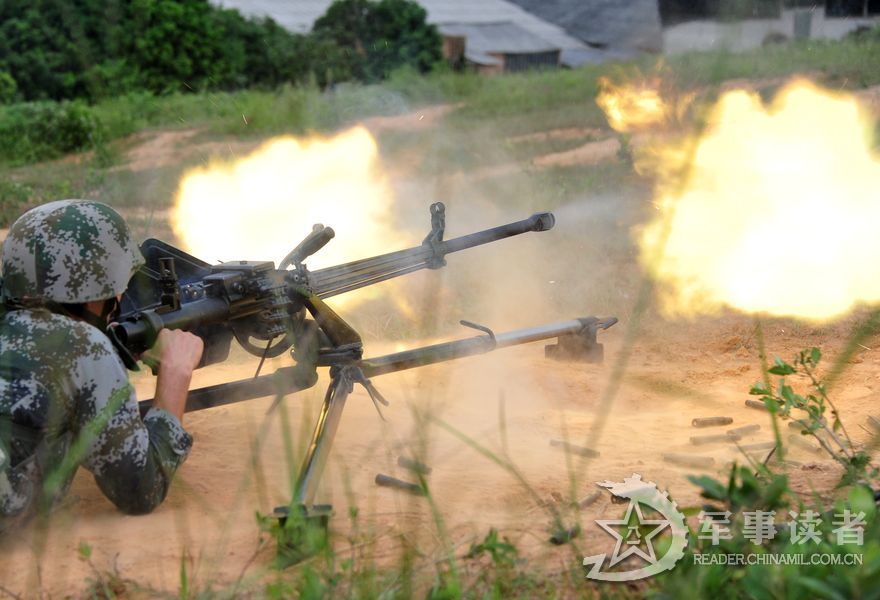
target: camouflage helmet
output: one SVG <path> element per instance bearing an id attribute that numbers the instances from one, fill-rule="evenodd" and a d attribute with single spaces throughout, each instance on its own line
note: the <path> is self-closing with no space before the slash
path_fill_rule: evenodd
<path id="1" fill-rule="evenodd" d="M 83 200 L 60 200 L 28 210 L 10 228 L 3 247 L 2 274 L 6 294 L 9 298 L 46 300 L 61 303 L 82 303 L 111 298 L 124 292 L 134 271 L 145 262 L 124 219 L 114 210 L 105 204 Z"/>

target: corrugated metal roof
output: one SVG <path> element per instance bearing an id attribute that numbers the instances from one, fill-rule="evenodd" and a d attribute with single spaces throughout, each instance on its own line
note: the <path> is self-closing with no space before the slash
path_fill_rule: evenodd
<path id="1" fill-rule="evenodd" d="M 493 23 L 445 23 L 438 26 L 439 30 L 446 35 L 466 37 L 466 52 L 487 53 L 522 54 L 560 50 L 557 46 L 511 22 L 495 22 Z"/>
<path id="2" fill-rule="evenodd" d="M 582 49 L 567 49 L 562 51 L 560 58 L 560 63 L 565 66 L 575 68 L 588 64 L 598 64 L 615 61 L 621 61 L 630 60 L 638 56 L 639 52 L 635 50 L 588 48 Z"/>
<path id="3" fill-rule="evenodd" d="M 513 23 L 532 34 L 545 40 L 558 49 L 583 48 L 584 44 L 566 33 L 562 28 L 546 21 L 505 0 L 416 0 L 428 11 L 428 21 L 435 24 L 456 23 L 489 23 L 508 22 Z M 237 9 L 245 15 L 254 16 L 269 16 L 289 30 L 302 33 L 309 31 L 316 19 L 326 12 L 333 0 L 211 0 L 215 5 Z"/>
<path id="4" fill-rule="evenodd" d="M 503 61 L 488 54 L 466 50 L 464 55 L 469 63 L 486 66 L 503 66 Z"/>
<path id="5" fill-rule="evenodd" d="M 510 0 L 524 9 L 547 21 L 560 26 L 571 35 L 589 44 L 603 47 L 649 51 L 661 51 L 663 40 L 662 28 L 659 11 L 658 0 Z"/>

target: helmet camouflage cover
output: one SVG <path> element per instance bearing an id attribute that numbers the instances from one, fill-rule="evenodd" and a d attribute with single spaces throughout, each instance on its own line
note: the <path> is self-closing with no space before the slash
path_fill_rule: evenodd
<path id="1" fill-rule="evenodd" d="M 109 206 L 98 202 L 81 200 L 61 200 L 42 205 L 25 213 L 11 226 L 3 247 L 2 274 L 6 296 L 16 299 L 38 299 L 64 303 L 82 303 L 111 298 L 124 292 L 133 273 L 144 261 L 127 225 L 122 217 Z"/>

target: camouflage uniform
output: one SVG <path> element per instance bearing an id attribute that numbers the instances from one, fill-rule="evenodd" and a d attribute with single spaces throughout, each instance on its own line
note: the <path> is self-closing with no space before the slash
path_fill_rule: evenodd
<path id="1" fill-rule="evenodd" d="M 122 292 L 142 259 L 122 218 L 107 206 L 91 202 L 63 201 L 42 206 L 23 215 L 11 228 L 3 249 L 3 287 L 13 309 L 0 316 L 0 531 L 49 507 L 65 493 L 79 464 L 91 471 L 104 494 L 125 513 L 148 513 L 163 501 L 174 473 L 187 456 L 193 440 L 175 416 L 153 407 L 141 421 L 135 396 L 124 367 L 107 336 L 94 326 L 58 313 L 57 303 L 81 303 L 110 298 Z"/>

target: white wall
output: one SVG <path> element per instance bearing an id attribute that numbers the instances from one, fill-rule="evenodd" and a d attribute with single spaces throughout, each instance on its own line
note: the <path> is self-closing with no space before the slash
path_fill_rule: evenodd
<path id="1" fill-rule="evenodd" d="M 738 51 L 760 47 L 768 34 L 779 33 L 789 38 L 794 38 L 795 13 L 809 13 L 811 18 L 810 37 L 814 39 L 839 39 L 860 26 L 871 26 L 880 25 L 880 18 L 830 18 L 825 16 L 824 7 L 813 9 L 785 10 L 780 19 L 765 19 L 745 20 L 732 23 L 723 23 L 715 21 L 692 21 L 664 29 L 664 52 L 669 53 L 678 53 L 693 50 L 726 49 Z"/>

